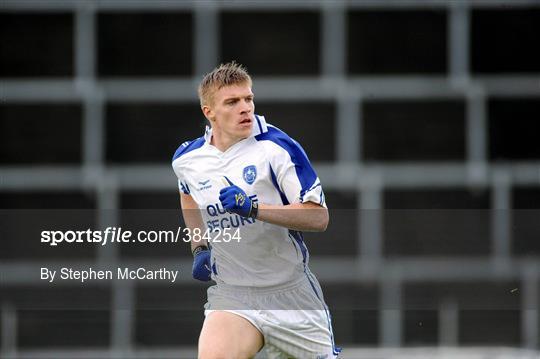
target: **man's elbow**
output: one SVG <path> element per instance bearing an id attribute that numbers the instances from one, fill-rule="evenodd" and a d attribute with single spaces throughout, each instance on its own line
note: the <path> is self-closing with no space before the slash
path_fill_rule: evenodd
<path id="1" fill-rule="evenodd" d="M 316 222 L 316 227 L 314 230 L 317 232 L 322 232 L 326 231 L 327 228 L 329 223 L 329 216 L 328 211 L 325 207 L 324 210 L 320 210 L 319 218 Z"/>

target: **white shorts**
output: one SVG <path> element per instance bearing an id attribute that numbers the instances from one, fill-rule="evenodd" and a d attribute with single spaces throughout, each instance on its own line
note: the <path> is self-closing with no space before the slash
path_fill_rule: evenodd
<path id="1" fill-rule="evenodd" d="M 301 358 L 324 359 L 336 358 L 340 350 L 334 343 L 330 313 L 324 301 L 319 283 L 309 271 L 304 276 L 290 285 L 268 288 L 250 288 L 231 286 L 220 284 L 208 288 L 208 301 L 205 306 L 205 317 L 215 310 L 231 312 L 243 317 L 255 326 L 263 335 L 265 344 L 264 349 L 267 358 Z"/>

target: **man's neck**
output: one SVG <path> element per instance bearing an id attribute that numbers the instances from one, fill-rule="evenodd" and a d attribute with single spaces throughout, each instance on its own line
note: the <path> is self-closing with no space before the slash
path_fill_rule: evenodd
<path id="1" fill-rule="evenodd" d="M 244 139 L 242 138 L 233 138 L 217 131 L 215 133 L 213 129 L 212 136 L 210 142 L 212 145 L 222 152 L 223 152 L 227 151 L 231 146 Z"/>

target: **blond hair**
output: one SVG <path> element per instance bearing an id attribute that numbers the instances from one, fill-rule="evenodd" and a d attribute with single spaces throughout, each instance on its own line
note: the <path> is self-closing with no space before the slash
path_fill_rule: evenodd
<path id="1" fill-rule="evenodd" d="M 213 70 L 205 75 L 198 88 L 198 94 L 201 106 L 205 106 L 212 102 L 214 93 L 218 90 L 226 86 L 242 84 L 248 84 L 251 88 L 252 80 L 245 67 L 233 61 L 232 62 L 221 64 Z"/>

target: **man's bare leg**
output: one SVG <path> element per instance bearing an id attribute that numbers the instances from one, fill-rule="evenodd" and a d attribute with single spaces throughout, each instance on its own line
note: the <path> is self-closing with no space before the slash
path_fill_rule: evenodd
<path id="1" fill-rule="evenodd" d="M 234 359 L 254 357 L 259 350 L 263 347 L 264 341 L 262 333 L 251 323 L 244 318 L 234 313 L 223 311 L 216 311 L 210 313 L 205 319 L 199 339 L 199 359 L 222 359 L 229 358 Z"/>

